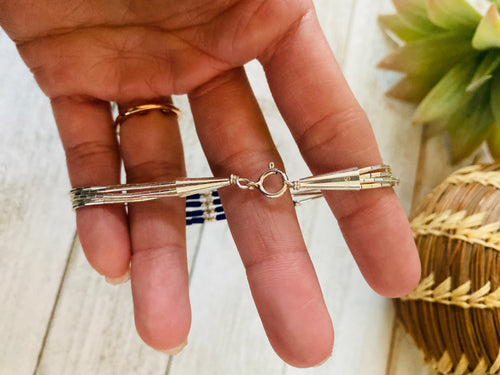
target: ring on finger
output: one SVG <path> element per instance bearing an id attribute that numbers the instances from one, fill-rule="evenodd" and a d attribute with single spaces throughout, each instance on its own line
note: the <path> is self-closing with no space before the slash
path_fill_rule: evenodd
<path id="1" fill-rule="evenodd" d="M 158 110 L 167 115 L 173 114 L 177 116 L 177 119 L 181 119 L 182 113 L 180 109 L 172 104 L 144 104 L 142 105 L 136 106 L 129 108 L 123 112 L 120 113 L 115 120 L 114 124 L 116 129 L 116 134 L 119 135 L 121 125 L 130 117 L 134 115 L 141 114 L 145 114 L 149 112 L 154 110 Z"/>

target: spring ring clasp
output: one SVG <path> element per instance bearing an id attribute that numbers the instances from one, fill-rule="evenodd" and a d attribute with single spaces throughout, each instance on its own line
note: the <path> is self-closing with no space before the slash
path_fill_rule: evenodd
<path id="1" fill-rule="evenodd" d="M 260 193 L 267 197 L 272 198 L 277 198 L 282 196 L 288 189 L 291 183 L 288 178 L 286 174 L 282 171 L 276 168 L 272 161 L 269 165 L 269 169 L 262 173 L 259 179 L 255 184 Z M 265 179 L 271 176 L 276 174 L 280 175 L 282 184 L 281 188 L 279 190 L 272 192 L 268 191 L 264 186 Z"/>

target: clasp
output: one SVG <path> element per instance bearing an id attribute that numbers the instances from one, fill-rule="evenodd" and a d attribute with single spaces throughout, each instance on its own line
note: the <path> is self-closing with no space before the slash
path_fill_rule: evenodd
<path id="1" fill-rule="evenodd" d="M 253 190 L 255 189 L 265 196 L 271 198 L 277 198 L 282 196 L 292 184 L 288 179 L 287 175 L 282 171 L 276 168 L 273 162 L 268 165 L 269 169 L 263 172 L 259 178 L 256 182 L 251 181 L 245 178 L 241 178 L 235 175 L 231 175 L 230 179 L 232 184 L 236 184 L 239 188 L 244 189 Z M 264 187 L 265 179 L 275 174 L 279 174 L 281 178 L 282 185 L 280 189 L 276 191 L 269 191 Z"/>
<path id="2" fill-rule="evenodd" d="M 282 171 L 276 168 L 272 161 L 269 165 L 269 169 L 264 172 L 260 177 L 256 184 L 257 189 L 265 196 L 271 198 L 277 198 L 282 196 L 287 190 L 289 188 L 290 182 L 286 174 Z M 279 190 L 272 192 L 265 189 L 264 185 L 265 179 L 271 176 L 276 174 L 280 175 L 281 179 L 282 186 Z"/>

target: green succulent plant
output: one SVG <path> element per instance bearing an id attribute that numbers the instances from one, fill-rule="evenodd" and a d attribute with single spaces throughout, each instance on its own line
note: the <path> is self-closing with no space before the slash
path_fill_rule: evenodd
<path id="1" fill-rule="evenodd" d="M 452 161 L 456 162 L 468 156 L 486 140 L 492 156 L 496 159 L 500 159 L 500 16 L 499 12 L 500 0 L 482 0 L 490 6 L 484 16 L 468 0 L 393 0 L 397 13 L 379 16 L 379 21 L 386 31 L 398 39 L 402 45 L 383 59 L 377 67 L 404 73 L 404 77 L 387 92 L 388 96 L 411 102 L 419 103 L 413 118 L 412 123 L 428 123 L 447 131 L 450 139 L 450 152 Z"/>

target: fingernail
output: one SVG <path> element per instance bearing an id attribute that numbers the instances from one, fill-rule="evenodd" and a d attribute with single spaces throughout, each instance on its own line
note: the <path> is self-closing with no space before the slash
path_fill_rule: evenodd
<path id="1" fill-rule="evenodd" d="M 105 277 L 106 282 L 107 282 L 112 285 L 117 285 L 122 284 L 126 282 L 130 279 L 130 269 L 128 269 L 126 273 L 123 276 L 116 278 Z"/>
<path id="2" fill-rule="evenodd" d="M 316 365 L 313 366 L 315 367 L 319 367 L 323 365 L 325 363 L 331 358 L 332 354 L 329 355 L 329 356 L 322 361 Z"/>
<path id="3" fill-rule="evenodd" d="M 174 348 L 165 350 L 159 350 L 163 353 L 170 355 L 175 355 L 181 352 L 187 344 L 187 338 L 182 344 Z"/>

